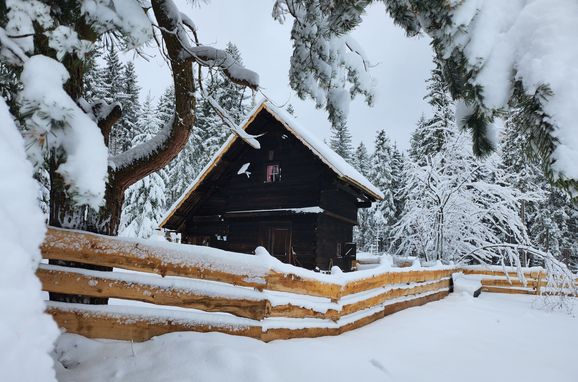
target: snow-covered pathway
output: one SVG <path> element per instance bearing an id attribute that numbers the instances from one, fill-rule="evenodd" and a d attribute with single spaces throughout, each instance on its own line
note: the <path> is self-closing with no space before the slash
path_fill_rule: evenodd
<path id="1" fill-rule="evenodd" d="M 233 381 L 237 382 L 278 381 L 444 381 L 541 381 L 578 382 L 577 346 L 578 342 L 578 317 L 560 312 L 547 312 L 532 308 L 535 297 L 492 294 L 482 294 L 479 299 L 453 294 L 444 300 L 399 312 L 360 329 L 335 337 L 290 340 L 265 343 L 253 339 L 216 333 L 175 333 L 157 337 L 147 342 L 134 344 L 117 341 L 93 341 L 74 335 L 61 335 L 56 347 L 57 375 L 60 381 Z"/>

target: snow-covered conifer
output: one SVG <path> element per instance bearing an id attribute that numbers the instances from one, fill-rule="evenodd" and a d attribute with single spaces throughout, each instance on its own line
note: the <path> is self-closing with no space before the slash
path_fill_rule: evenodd
<path id="1" fill-rule="evenodd" d="M 384 195 L 384 200 L 374 203 L 372 207 L 368 210 L 370 223 L 368 228 L 373 241 L 378 244 L 380 250 L 385 248 L 389 245 L 390 239 L 390 227 L 393 222 L 396 215 L 395 199 L 393 187 L 392 150 L 391 142 L 384 129 L 377 132 L 375 144 L 375 149 L 371 159 L 371 165 L 369 173 L 369 178 L 375 186 L 379 188 Z"/>
<path id="2" fill-rule="evenodd" d="M 132 185 L 125 193 L 125 200 L 122 212 L 120 234 L 122 236 L 147 238 L 151 236 L 158 225 L 166 208 L 166 183 L 167 176 L 164 169 L 151 174 Z M 144 103 L 136 127 L 136 134 L 131 145 L 135 146 L 150 139 L 160 128 L 161 122 L 155 110 L 152 106 L 152 100 L 149 94 Z"/>
<path id="3" fill-rule="evenodd" d="M 423 115 L 419 120 L 416 128 L 411 137 L 409 154 L 413 161 L 421 165 L 426 165 L 428 158 L 439 152 L 454 132 L 453 128 L 455 111 L 448 89 L 442 74 L 440 60 L 434 60 L 435 67 L 432 71 L 431 76 L 427 81 L 427 87 L 428 93 L 424 98 L 431 106 L 433 113 L 432 117 L 426 119 Z"/>
<path id="4" fill-rule="evenodd" d="M 339 125 L 332 125 L 331 128 L 330 146 L 332 149 L 334 151 L 347 161 L 350 162 L 353 160 L 353 155 L 352 138 L 348 128 L 346 124 L 341 124 Z"/>
<path id="5" fill-rule="evenodd" d="M 352 160 L 352 164 L 360 173 L 366 177 L 370 176 L 369 175 L 370 167 L 371 166 L 370 159 L 367 149 L 364 143 L 360 142 L 356 149 Z"/>
<path id="6" fill-rule="evenodd" d="M 369 226 L 371 223 L 370 214 L 368 209 L 358 209 L 358 225 L 354 227 L 353 236 L 356 243 L 360 250 L 368 250 L 372 243 L 371 231 Z M 366 177 L 369 177 L 370 168 L 371 168 L 370 156 L 364 143 L 361 141 L 356 149 L 352 160 L 352 164 L 360 173 Z"/>

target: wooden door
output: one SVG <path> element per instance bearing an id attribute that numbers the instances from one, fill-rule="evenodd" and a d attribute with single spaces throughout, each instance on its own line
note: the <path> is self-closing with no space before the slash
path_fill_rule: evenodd
<path id="1" fill-rule="evenodd" d="M 265 245 L 270 254 L 275 257 L 284 262 L 289 262 L 291 259 L 291 227 L 289 223 L 270 223 L 265 225 L 263 231 L 266 236 Z"/>

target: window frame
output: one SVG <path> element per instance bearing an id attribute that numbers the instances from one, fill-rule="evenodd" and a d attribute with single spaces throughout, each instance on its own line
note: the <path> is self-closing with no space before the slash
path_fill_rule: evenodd
<path id="1" fill-rule="evenodd" d="M 265 164 L 265 178 L 264 183 L 271 184 L 273 184 L 281 182 L 281 175 L 282 171 L 279 162 L 271 162 Z M 269 171 L 268 171 L 270 167 L 275 167 L 277 168 L 277 172 L 271 172 L 272 180 L 269 180 Z"/>

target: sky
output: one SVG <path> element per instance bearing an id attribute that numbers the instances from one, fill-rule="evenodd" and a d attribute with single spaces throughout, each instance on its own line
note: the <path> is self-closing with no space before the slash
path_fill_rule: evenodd
<path id="1" fill-rule="evenodd" d="M 430 114 L 429 107 L 423 98 L 426 93 L 425 82 L 432 68 L 432 51 L 427 37 L 407 38 L 402 29 L 394 25 L 381 3 L 369 7 L 363 22 L 351 35 L 361 44 L 372 65 L 371 74 L 376 81 L 377 96 L 374 106 L 370 108 L 360 97 L 351 102 L 348 124 L 356 147 L 361 140 L 371 149 L 377 130 L 385 129 L 392 140 L 402 149 L 408 149 L 410 136 L 421 113 Z M 323 140 L 330 136 L 330 125 L 324 110 L 315 108 L 313 100 L 300 100 L 290 88 L 288 78 L 290 57 L 292 52 L 290 33 L 292 22 L 290 16 L 283 25 L 274 20 L 271 15 L 273 0 L 215 0 L 199 5 L 192 5 L 190 1 L 176 0 L 180 10 L 188 15 L 196 23 L 201 43 L 223 49 L 229 41 L 235 44 L 239 49 L 246 67 L 259 73 L 262 91 L 279 107 L 291 103 L 295 109 L 295 114 L 300 124 L 310 129 Z M 159 54 L 152 49 L 146 52 L 155 55 L 147 61 L 139 57 L 133 57 L 140 83 L 144 93 L 149 93 L 157 99 L 170 83 L 170 72 Z"/>

